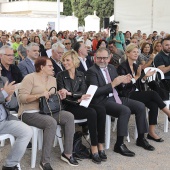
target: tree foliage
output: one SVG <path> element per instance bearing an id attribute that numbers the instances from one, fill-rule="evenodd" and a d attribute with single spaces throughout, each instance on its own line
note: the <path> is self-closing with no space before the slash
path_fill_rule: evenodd
<path id="1" fill-rule="evenodd" d="M 101 27 L 103 26 L 103 18 L 105 17 L 109 17 L 113 15 L 114 7 L 113 1 L 109 0 L 71 0 L 72 8 L 72 9 L 77 17 L 79 18 L 79 25 L 84 25 L 84 18 L 88 15 L 92 15 L 95 10 L 97 15 L 100 19 L 100 23 Z"/>
<path id="2" fill-rule="evenodd" d="M 96 14 L 100 19 L 100 27 L 103 27 L 103 18 L 112 16 L 114 11 L 114 1 L 108 0 L 92 0 L 92 3 L 91 3 L 94 8 L 95 12 L 96 10 Z"/>
<path id="3" fill-rule="evenodd" d="M 71 0 L 60 0 L 60 2 L 63 2 L 63 12 L 60 14 L 68 16 L 72 15 L 72 11 Z"/>

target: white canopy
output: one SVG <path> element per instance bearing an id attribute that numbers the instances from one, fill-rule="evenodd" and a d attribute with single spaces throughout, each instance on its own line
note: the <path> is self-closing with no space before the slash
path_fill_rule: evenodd
<path id="1" fill-rule="evenodd" d="M 133 33 L 137 31 L 139 28 L 144 34 L 144 32 L 148 34 L 153 32 L 154 31 L 158 31 L 158 33 L 161 31 L 166 31 L 164 32 L 170 33 L 170 5 L 170 0 L 114 0 L 114 14 L 115 20 L 120 22 L 119 26 L 121 31 L 125 32 L 125 31 L 129 30 Z"/>

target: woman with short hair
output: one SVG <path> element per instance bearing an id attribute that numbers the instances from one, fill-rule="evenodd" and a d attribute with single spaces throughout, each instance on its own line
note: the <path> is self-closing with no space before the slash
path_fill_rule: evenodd
<path id="1" fill-rule="evenodd" d="M 105 127 L 106 115 L 106 111 L 104 107 L 100 105 L 94 105 L 90 104 L 89 107 L 85 107 L 79 105 L 82 100 L 87 100 L 90 96 L 91 95 L 87 94 L 86 95 L 87 87 L 85 83 L 85 77 L 83 73 L 75 69 L 79 66 L 80 62 L 77 52 L 73 50 L 66 52 L 62 57 L 62 63 L 64 66 L 66 70 L 58 73 L 57 77 L 58 91 L 59 89 L 62 93 L 66 95 L 66 97 L 63 101 L 66 110 L 69 111 L 74 115 L 75 119 L 87 119 L 87 122 L 89 130 L 91 141 L 91 157 L 93 162 L 99 164 L 102 162 L 100 161 L 106 161 L 107 157 L 104 150 L 103 144 L 105 140 Z"/>
<path id="2" fill-rule="evenodd" d="M 22 115 L 22 121 L 31 126 L 34 126 L 38 128 L 43 130 L 43 141 L 42 154 L 40 162 L 40 168 L 44 170 L 51 170 L 53 169 L 50 164 L 50 158 L 51 150 L 53 146 L 54 139 L 56 134 L 57 124 L 58 123 L 64 126 L 64 135 L 65 133 L 64 140 L 64 151 L 61 156 L 61 159 L 68 163 L 70 165 L 75 166 L 79 165 L 72 155 L 73 145 L 73 138 L 75 129 L 74 120 L 74 116 L 69 112 L 62 110 L 52 115 L 52 116 L 48 115 L 40 114 L 39 101 L 40 97 L 44 97 L 49 100 L 50 94 L 54 94 L 54 90 L 48 91 L 53 87 L 57 88 L 56 80 L 53 76 L 54 72 L 52 63 L 50 59 L 45 57 L 39 57 L 35 62 L 35 66 L 36 72 L 29 74 L 25 76 L 19 88 L 18 94 L 20 103 L 19 111 L 19 115 Z M 59 92 L 58 93 L 62 100 L 65 96 Z"/>

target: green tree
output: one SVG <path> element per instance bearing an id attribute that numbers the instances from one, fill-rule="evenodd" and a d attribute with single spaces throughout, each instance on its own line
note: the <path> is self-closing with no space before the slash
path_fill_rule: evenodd
<path id="1" fill-rule="evenodd" d="M 102 29 L 103 25 L 103 18 L 112 16 L 114 11 L 114 1 L 108 0 L 92 0 L 92 3 L 91 3 L 94 8 L 95 11 L 96 9 L 96 14 L 100 19 L 100 26 Z"/>
<path id="2" fill-rule="evenodd" d="M 60 14 L 68 16 L 72 15 L 72 11 L 71 0 L 60 0 L 60 2 L 63 2 L 63 12 Z"/>
<path id="3" fill-rule="evenodd" d="M 72 9 L 74 12 L 76 17 L 78 17 L 79 21 L 79 25 L 84 25 L 84 18 L 88 15 L 92 15 L 94 10 L 93 11 L 93 6 L 91 5 L 91 1 L 87 0 L 71 0 L 72 8 Z"/>
<path id="4" fill-rule="evenodd" d="M 92 15 L 95 10 L 97 15 L 100 19 L 100 26 L 103 27 L 103 18 L 105 17 L 109 17 L 113 15 L 114 9 L 114 1 L 108 0 L 71 0 L 72 10 L 74 11 L 75 15 L 75 16 L 79 18 L 79 25 L 84 25 L 84 18 L 88 15 Z"/>

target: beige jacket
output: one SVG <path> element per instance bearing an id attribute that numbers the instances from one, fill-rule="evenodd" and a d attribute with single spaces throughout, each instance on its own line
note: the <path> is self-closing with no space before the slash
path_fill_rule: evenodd
<path id="1" fill-rule="evenodd" d="M 28 103 L 27 103 L 26 99 L 28 95 L 35 95 L 41 94 L 45 91 L 50 89 L 51 87 L 55 87 L 57 88 L 56 82 L 56 78 L 49 76 L 48 79 L 47 83 L 44 83 L 41 76 L 35 72 L 36 73 L 27 74 L 29 75 L 25 76 L 19 87 L 18 91 L 19 107 L 18 115 L 20 115 L 25 111 L 35 110 L 39 110 L 39 101 L 38 99 L 32 102 Z M 52 92 L 54 93 L 54 89 Z"/>

